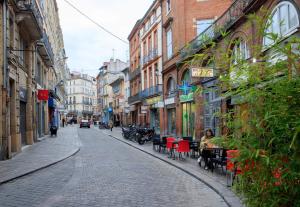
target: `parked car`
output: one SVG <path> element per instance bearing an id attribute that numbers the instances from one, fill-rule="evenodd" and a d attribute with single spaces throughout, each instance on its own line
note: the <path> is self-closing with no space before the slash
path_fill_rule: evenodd
<path id="1" fill-rule="evenodd" d="M 86 127 L 90 128 L 90 122 L 87 120 L 81 120 L 80 124 L 80 128 L 85 127 Z"/>

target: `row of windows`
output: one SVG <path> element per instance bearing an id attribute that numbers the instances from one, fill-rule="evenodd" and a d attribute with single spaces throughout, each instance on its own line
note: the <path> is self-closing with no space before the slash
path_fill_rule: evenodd
<path id="1" fill-rule="evenodd" d="M 299 17 L 296 9 L 293 4 L 287 1 L 284 1 L 277 5 L 273 11 L 270 18 L 267 22 L 267 28 L 266 26 L 265 36 L 263 40 L 264 47 L 267 48 L 272 45 L 275 41 L 271 34 L 276 34 L 280 38 L 284 37 L 288 35 L 294 31 L 299 25 Z M 248 51 L 245 43 L 242 42 L 236 46 L 233 51 L 235 57 L 240 58 L 247 59 L 249 56 L 249 51 Z M 213 24 L 214 19 L 206 19 L 204 20 L 196 20 L 196 24 L 197 34 L 198 35 L 202 34 L 205 30 Z M 170 59 L 173 54 L 173 48 L 172 29 L 169 27 L 166 31 L 166 38 L 167 58 Z M 167 1 L 167 5 L 171 2 Z"/>

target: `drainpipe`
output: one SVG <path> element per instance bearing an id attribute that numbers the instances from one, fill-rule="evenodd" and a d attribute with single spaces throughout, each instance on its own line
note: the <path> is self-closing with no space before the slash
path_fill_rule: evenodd
<path id="1" fill-rule="evenodd" d="M 3 12 L 3 32 L 3 66 L 3 88 L 6 89 L 8 88 L 8 77 L 7 55 L 7 0 L 3 0 L 3 8 L 2 6 Z"/>
<path id="2" fill-rule="evenodd" d="M 3 32 L 3 61 L 3 71 L 2 75 L 3 75 L 2 85 L 0 90 L 2 90 L 1 99 L 1 105 L 2 107 L 0 108 L 1 118 L 0 130 L 2 131 L 0 134 L 1 143 L 0 148 L 0 160 L 6 159 L 8 155 L 8 129 L 7 125 L 8 121 L 7 118 L 4 118 L 8 114 L 7 107 L 7 96 L 8 82 L 7 78 L 8 74 L 7 69 L 8 71 L 7 60 L 7 9 L 7 0 L 3 0 L 2 3 L 2 22 L 3 28 L 2 26 Z M 4 116 L 2 119 L 2 115 L 4 115 Z"/>

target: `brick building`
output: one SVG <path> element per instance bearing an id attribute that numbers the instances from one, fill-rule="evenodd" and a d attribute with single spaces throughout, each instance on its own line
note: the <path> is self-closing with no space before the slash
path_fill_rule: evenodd
<path id="1" fill-rule="evenodd" d="M 201 96 L 193 96 L 193 94 L 185 94 L 185 99 L 181 90 L 177 90 L 178 86 L 182 86 L 184 81 L 186 86 L 197 83 L 192 83 L 189 71 L 186 65 L 177 65 L 181 62 L 180 50 L 188 44 L 192 40 L 197 38 L 203 32 L 229 7 L 232 2 L 231 0 L 197 1 L 164 0 L 161 2 L 162 8 L 163 42 L 163 69 L 164 101 L 165 106 L 163 115 L 164 119 L 162 134 L 166 134 L 189 137 L 200 137 L 203 131 L 202 123 L 203 119 L 202 109 L 203 101 Z"/>
<path id="2" fill-rule="evenodd" d="M 242 59 L 250 64 L 257 64 L 257 60 L 262 56 L 270 57 L 266 61 L 270 63 L 276 63 L 279 59 L 284 60 L 288 59 L 284 55 L 276 54 L 272 48 L 273 43 L 265 34 L 271 32 L 276 34 L 283 40 L 279 43 L 284 45 L 286 41 L 295 36 L 300 37 L 299 28 L 299 12 L 300 0 L 287 0 L 283 1 L 273 0 L 261 0 L 257 1 L 251 0 L 241 1 L 237 0 L 205 31 L 201 34 L 199 39 L 195 39 L 190 42 L 191 47 L 186 47 L 180 51 L 182 60 L 177 63 L 182 66 L 185 61 L 191 60 L 191 56 L 196 54 L 209 59 L 211 54 L 215 54 L 215 61 L 210 63 L 204 59 L 196 66 L 213 68 L 215 72 L 215 77 L 206 79 L 194 78 L 189 74 L 192 84 L 198 85 L 204 88 L 204 93 L 200 96 L 205 104 L 196 106 L 196 111 L 203 111 L 203 122 L 195 124 L 198 129 L 198 124 L 205 129 L 211 128 L 218 135 L 222 134 L 222 128 L 226 125 L 225 120 L 221 120 L 216 112 L 225 112 L 232 109 L 237 116 L 242 116 L 245 122 L 247 115 L 247 105 L 236 102 L 240 97 L 231 96 L 226 98 L 219 95 L 223 92 L 218 86 L 218 78 L 220 72 L 229 74 L 234 81 L 234 74 L 238 71 L 234 71 L 234 64 L 238 63 L 238 59 Z M 201 36 L 209 37 L 217 43 L 213 50 L 206 49 L 206 42 Z M 246 17 L 250 14 L 255 14 L 263 20 L 263 26 L 252 20 Z M 229 33 L 226 37 L 222 37 L 220 33 L 213 28 L 222 28 Z M 224 63 L 222 53 L 227 54 L 231 59 L 230 63 Z M 262 27 L 266 27 L 264 32 L 259 31 Z M 257 47 L 251 46 L 262 46 L 258 51 Z M 266 26 L 268 21 L 271 26 Z M 182 76 L 179 71 L 178 77 Z M 184 65 L 178 70 L 181 71 Z M 188 67 L 189 72 L 192 68 Z M 229 70 L 230 66 L 233 69 Z M 242 125 L 247 125 L 247 122 Z"/>

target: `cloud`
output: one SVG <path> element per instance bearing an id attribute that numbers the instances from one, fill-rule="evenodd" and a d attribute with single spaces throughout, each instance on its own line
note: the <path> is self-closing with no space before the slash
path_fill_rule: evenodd
<path id="1" fill-rule="evenodd" d="M 68 64 L 71 70 L 83 71 L 91 75 L 96 76 L 98 69 L 102 64 L 104 62 L 109 60 L 113 55 L 113 48 L 115 51 L 114 56 L 124 61 L 128 60 L 128 54 L 129 46 L 108 34 L 95 25 L 73 9 L 63 0 L 57 0 L 59 9 L 60 21 L 63 32 L 65 47 L 68 58 Z M 123 39 L 126 40 L 131 30 L 138 19 L 143 17 L 153 0 L 68 0 L 71 2 L 78 8 L 98 23 Z"/>

